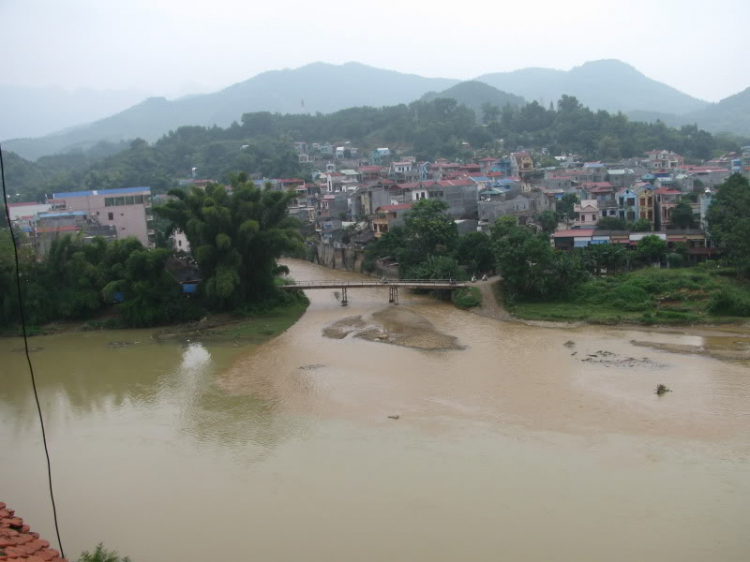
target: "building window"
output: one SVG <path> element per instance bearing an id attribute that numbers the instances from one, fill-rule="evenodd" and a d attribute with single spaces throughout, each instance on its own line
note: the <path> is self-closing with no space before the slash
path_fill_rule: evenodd
<path id="1" fill-rule="evenodd" d="M 114 221 L 114 213 L 110 212 L 108 214 L 108 220 L 112 221 L 113 219 Z"/>

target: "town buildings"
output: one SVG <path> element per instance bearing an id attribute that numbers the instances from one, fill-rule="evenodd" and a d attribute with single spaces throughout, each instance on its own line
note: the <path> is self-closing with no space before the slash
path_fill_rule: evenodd
<path id="1" fill-rule="evenodd" d="M 146 247 L 153 247 L 155 234 L 151 226 L 152 219 L 151 210 L 151 190 L 147 187 L 55 193 L 44 203 L 20 203 L 8 204 L 10 215 L 17 228 L 28 235 L 28 243 L 32 244 L 39 256 L 45 256 L 54 240 L 66 234 L 74 234 L 82 237 L 84 241 L 99 236 L 112 240 L 133 237 L 137 239 Z"/>

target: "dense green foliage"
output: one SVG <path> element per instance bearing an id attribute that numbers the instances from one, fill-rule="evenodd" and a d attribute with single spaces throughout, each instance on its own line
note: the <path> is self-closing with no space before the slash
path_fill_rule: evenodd
<path id="1" fill-rule="evenodd" d="M 672 211 L 672 224 L 678 228 L 695 228 L 697 224 L 692 208 L 687 201 L 679 201 Z"/>
<path id="2" fill-rule="evenodd" d="M 426 261 L 429 256 L 452 256 L 459 239 L 457 226 L 447 213 L 448 204 L 439 199 L 422 199 L 414 204 L 412 208 L 406 213 L 403 227 L 394 227 L 383 236 L 368 245 L 365 256 L 365 263 L 371 270 L 376 259 L 387 257 L 395 258 L 400 265 L 402 276 L 410 270 Z M 406 276 L 414 277 L 411 273 Z"/>
<path id="3" fill-rule="evenodd" d="M 194 188 L 189 191 L 174 190 L 169 193 L 177 199 L 155 209 L 156 213 L 168 218 L 174 226 L 185 233 L 203 275 L 201 286 L 202 295 L 212 307 L 223 309 L 242 306 L 272 297 L 276 290 L 273 280 L 277 266 L 276 259 L 286 252 L 295 252 L 301 248 L 301 237 L 295 223 L 286 217 L 286 206 L 294 195 L 257 187 L 242 174 L 234 183 L 234 190 L 230 194 L 225 187 L 213 184 L 203 190 Z"/>
<path id="4" fill-rule="evenodd" d="M 468 274 L 480 275 L 494 270 L 494 256 L 492 250 L 490 238 L 486 234 L 478 232 L 471 232 L 460 237 L 455 252 L 455 256 L 460 265 L 464 266 Z"/>
<path id="5" fill-rule="evenodd" d="M 554 211 L 546 210 L 541 213 L 537 219 L 542 229 L 545 234 L 552 234 L 556 229 L 558 224 L 558 220 L 557 215 Z"/>
<path id="6" fill-rule="evenodd" d="M 653 230 L 653 226 L 649 220 L 645 218 L 640 218 L 632 224 L 631 229 L 634 232 L 650 232 Z"/>
<path id="7" fill-rule="evenodd" d="M 565 193 L 556 203 L 556 211 L 560 220 L 572 220 L 574 217 L 574 207 L 579 201 L 578 196 L 574 193 Z"/>
<path id="8" fill-rule="evenodd" d="M 151 144 L 141 139 L 134 140 L 122 151 L 112 154 L 124 145 L 101 144 L 87 152 L 78 152 L 40 158 L 36 163 L 9 156 L 6 163 L 8 184 L 12 193 L 23 193 L 22 198 L 43 199 L 45 193 L 76 190 L 148 185 L 157 193 L 164 192 L 175 185 L 176 179 L 189 177 L 193 167 L 199 177 L 227 182 L 232 174 L 244 172 L 270 178 L 298 176 L 304 172 L 290 143 L 296 140 L 314 142 L 351 140 L 358 147 L 391 146 L 429 162 L 437 158 L 470 159 L 477 153 L 498 155 L 502 153 L 498 139 L 506 151 L 522 146 L 545 146 L 552 153 L 580 153 L 584 158 L 609 160 L 643 155 L 644 151 L 659 147 L 678 152 L 693 160 L 710 158 L 716 151 L 739 150 L 737 140 L 713 136 L 692 126 L 672 129 L 662 123 L 648 124 L 629 121 L 624 115 L 588 110 L 573 97 L 563 96 L 556 108 L 544 108 L 535 101 L 524 106 L 484 107 L 486 125 L 479 123 L 473 111 L 451 99 L 444 98 L 382 108 L 358 107 L 327 114 L 291 114 L 249 113 L 227 127 L 184 126 L 170 132 Z"/>
<path id="9" fill-rule="evenodd" d="M 712 241 L 723 250 L 730 262 L 746 274 L 750 274 L 750 181 L 738 174 L 734 174 L 718 187 L 718 192 L 714 197 L 706 216 L 709 231 Z"/>
<path id="10" fill-rule="evenodd" d="M 20 248 L 20 270 L 26 320 L 31 326 L 58 320 L 82 320 L 92 317 L 114 302 L 114 294 L 120 292 L 125 301 L 115 307 L 120 311 L 125 325 L 133 327 L 194 320 L 200 317 L 202 309 L 184 300 L 179 284 L 163 269 L 169 253 L 164 250 L 147 250 L 134 237 L 107 243 L 103 238 L 96 238 L 88 243 L 69 234 L 54 241 L 45 260 L 39 263 L 26 247 Z M 4 229 L 0 234 L 0 323 L 4 327 L 15 325 L 20 319 L 12 244 L 9 232 Z"/>
<path id="11" fill-rule="evenodd" d="M 482 305 L 482 293 L 477 287 L 468 287 L 452 291 L 451 299 L 456 307 L 466 309 L 476 307 Z"/>
<path id="12" fill-rule="evenodd" d="M 511 303 L 513 312 L 523 318 L 545 320 L 584 321 L 604 323 L 632 322 L 650 324 L 688 324 L 721 320 L 721 317 L 750 317 L 750 287 L 745 283 L 715 272 L 704 265 L 692 268 L 666 269 L 647 268 L 632 272 L 598 278 L 592 278 L 580 284 L 565 300 L 549 301 L 516 301 Z"/>

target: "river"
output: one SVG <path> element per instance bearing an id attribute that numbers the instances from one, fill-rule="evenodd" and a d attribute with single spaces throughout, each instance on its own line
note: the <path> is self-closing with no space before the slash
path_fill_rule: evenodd
<path id="1" fill-rule="evenodd" d="M 552 328 L 500 322 L 402 291 L 399 307 L 388 304 L 386 289 L 349 290 L 349 307 L 341 307 L 333 291 L 310 291 L 311 307 L 291 329 L 263 345 L 201 341 L 156 343 L 145 330 L 72 333 L 32 338 L 33 359 L 48 427 L 63 542 L 70 560 L 100 541 L 139 562 L 231 560 L 294 561 L 625 561 L 747 561 L 750 556 L 750 373 L 749 363 L 650 348 L 641 342 L 682 346 L 750 343 L 747 334 L 683 332 L 592 327 Z M 46 539 L 53 541 L 43 450 L 20 339 L 0 339 L 0 497 Z M 289 262 L 295 280 L 362 277 L 299 261 Z M 356 337 L 373 324 L 386 336 L 380 342 Z M 322 333 L 333 325 L 349 327 L 335 338 Z M 673 391 L 657 397 L 656 384 L 664 384 Z"/>

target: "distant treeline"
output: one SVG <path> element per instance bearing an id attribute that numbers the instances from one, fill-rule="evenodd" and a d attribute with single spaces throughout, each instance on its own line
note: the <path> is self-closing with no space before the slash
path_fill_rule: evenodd
<path id="1" fill-rule="evenodd" d="M 270 178 L 299 176 L 305 173 L 292 148 L 292 141 L 323 142 L 351 141 L 358 148 L 389 146 L 427 161 L 438 158 L 469 159 L 477 154 L 497 156 L 520 147 L 545 147 L 553 154 L 575 152 L 590 160 L 614 160 L 642 155 L 646 150 L 659 149 L 673 150 L 694 161 L 705 159 L 726 151 L 738 150 L 744 139 L 707 133 L 693 125 L 674 129 L 660 123 L 631 122 L 625 115 L 589 110 L 572 97 L 563 96 L 555 107 L 546 108 L 535 102 L 519 107 L 483 106 L 481 124 L 472 110 L 446 98 L 381 108 L 358 107 L 327 114 L 305 115 L 284 115 L 265 112 L 247 114 L 227 128 L 191 126 L 172 131 L 151 145 L 140 139 L 118 145 L 103 143 L 88 151 L 43 157 L 33 163 L 11 154 L 5 159 L 10 192 L 41 200 L 51 192 L 148 185 L 155 193 L 164 192 L 175 185 L 176 178 L 189 176 L 193 167 L 197 168 L 197 176 L 222 181 L 239 172 L 254 173 Z"/>

